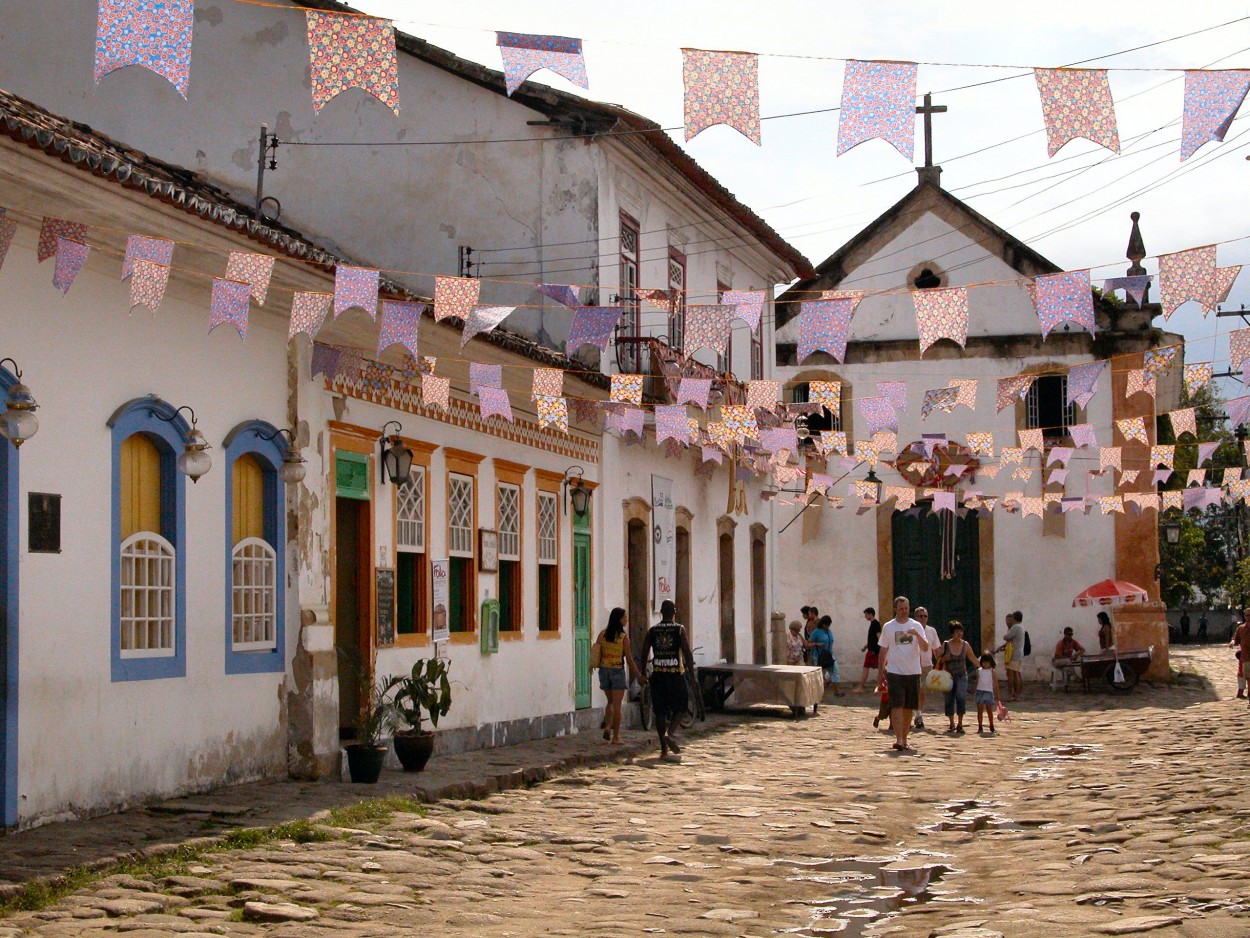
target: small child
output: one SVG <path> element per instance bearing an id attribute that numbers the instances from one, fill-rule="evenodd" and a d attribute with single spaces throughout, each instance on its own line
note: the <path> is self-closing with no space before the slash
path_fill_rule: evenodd
<path id="1" fill-rule="evenodd" d="M 998 679 L 995 670 L 995 660 L 991 654 L 985 653 L 980 656 L 980 667 L 977 672 L 977 681 L 975 695 L 975 700 L 977 707 L 978 729 L 979 733 L 984 733 L 984 717 L 988 715 L 990 735 L 996 735 L 994 724 L 995 705 L 999 695 Z"/>
<path id="2" fill-rule="evenodd" d="M 881 720 L 886 719 L 890 720 L 890 730 L 893 730 L 891 711 L 888 690 L 888 685 L 884 677 L 879 683 L 875 691 L 880 694 L 880 701 L 878 714 L 873 721 L 873 727 L 878 728 Z"/>

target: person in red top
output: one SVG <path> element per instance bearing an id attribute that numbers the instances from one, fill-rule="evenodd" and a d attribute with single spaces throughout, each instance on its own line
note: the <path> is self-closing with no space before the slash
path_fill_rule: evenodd
<path id="1" fill-rule="evenodd" d="M 1070 659 L 1076 656 L 1085 654 L 1085 649 L 1074 637 L 1074 631 L 1072 627 L 1066 627 L 1063 632 L 1063 637 L 1055 644 L 1054 659 Z"/>

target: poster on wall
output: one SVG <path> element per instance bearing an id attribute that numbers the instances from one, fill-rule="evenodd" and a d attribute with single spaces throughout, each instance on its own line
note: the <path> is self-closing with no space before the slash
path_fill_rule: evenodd
<path id="1" fill-rule="evenodd" d="M 448 642 L 450 637 L 449 624 L 449 559 L 431 560 L 432 607 L 431 622 L 431 637 L 433 643 Z"/>
<path id="2" fill-rule="evenodd" d="M 653 591 L 654 607 L 657 612 L 663 600 L 673 600 L 675 596 L 675 513 L 672 495 L 672 480 L 652 475 L 652 505 Z"/>

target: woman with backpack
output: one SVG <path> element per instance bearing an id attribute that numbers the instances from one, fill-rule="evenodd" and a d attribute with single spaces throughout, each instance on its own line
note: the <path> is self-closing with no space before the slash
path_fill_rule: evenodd
<path id="1" fill-rule="evenodd" d="M 599 685 L 608 698 L 605 709 L 603 737 L 614 745 L 621 745 L 620 730 L 623 700 L 627 687 L 626 666 L 641 684 L 646 684 L 646 679 L 635 662 L 626 628 L 626 611 L 618 606 L 611 611 L 607 626 L 600 634 L 591 649 L 590 670 L 599 669 Z"/>
<path id="2" fill-rule="evenodd" d="M 820 617 L 807 642 L 808 647 L 812 650 L 814 662 L 823 669 L 827 686 L 832 686 L 837 697 L 845 696 L 839 689 L 840 679 L 840 670 L 833 649 L 834 640 L 831 628 L 832 618 L 826 615 Z"/>
<path id="3" fill-rule="evenodd" d="M 951 638 L 942 644 L 938 657 L 938 667 L 944 668 L 951 676 L 952 686 L 945 694 L 945 713 L 950 724 L 948 734 L 964 734 L 963 722 L 966 709 L 966 701 L 969 673 L 978 669 L 979 662 L 969 643 L 964 640 L 964 627 L 957 619 L 949 623 Z"/>

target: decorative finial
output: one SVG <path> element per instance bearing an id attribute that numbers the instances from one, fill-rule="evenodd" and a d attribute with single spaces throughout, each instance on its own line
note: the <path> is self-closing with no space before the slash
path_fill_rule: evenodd
<path id="1" fill-rule="evenodd" d="M 1146 273 L 1140 262 L 1147 256 L 1139 225 L 1140 213 L 1135 211 L 1130 214 L 1132 225 L 1128 246 L 1126 250 L 1126 256 L 1132 263 L 1127 272 L 1130 276 L 1142 275 Z"/>

